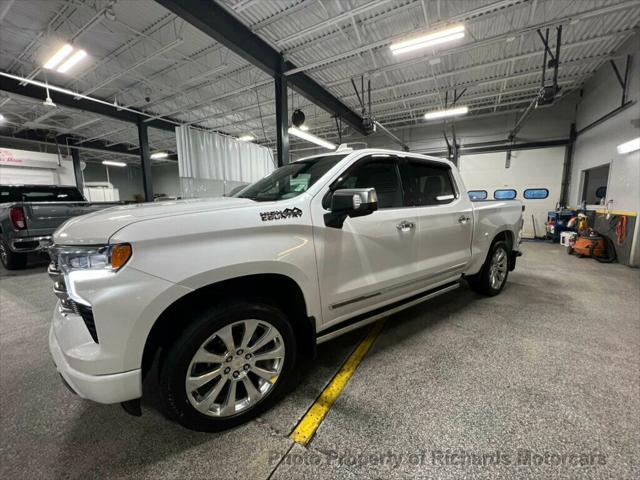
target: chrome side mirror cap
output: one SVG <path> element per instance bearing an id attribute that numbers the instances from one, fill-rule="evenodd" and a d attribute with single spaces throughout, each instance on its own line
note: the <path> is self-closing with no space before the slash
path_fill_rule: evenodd
<path id="1" fill-rule="evenodd" d="M 342 228 L 344 221 L 347 217 L 355 217 L 369 215 L 378 209 L 377 194 L 375 188 L 356 188 L 352 189 L 339 189 L 334 191 L 331 198 L 330 213 L 325 214 L 325 225 L 335 228 Z"/>

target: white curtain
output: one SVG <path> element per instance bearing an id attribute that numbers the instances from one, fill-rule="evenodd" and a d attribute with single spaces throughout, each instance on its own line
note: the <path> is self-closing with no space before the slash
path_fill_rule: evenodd
<path id="1" fill-rule="evenodd" d="M 254 182 L 262 178 L 275 169 L 275 161 L 271 150 L 253 143 L 240 141 L 230 137 L 211 132 L 207 132 L 179 125 L 176 129 L 176 138 L 181 189 L 183 197 L 221 196 L 238 186 Z"/>

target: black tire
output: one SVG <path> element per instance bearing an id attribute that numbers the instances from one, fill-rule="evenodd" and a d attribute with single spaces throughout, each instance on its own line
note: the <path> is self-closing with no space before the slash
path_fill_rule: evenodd
<path id="1" fill-rule="evenodd" d="M 221 431 L 235 426 L 254 418 L 277 402 L 286 390 L 296 362 L 296 342 L 292 327 L 285 314 L 273 306 L 256 302 L 234 302 L 221 306 L 216 306 L 195 314 L 192 322 L 168 349 L 160 370 L 160 390 L 165 411 L 169 417 L 189 429 L 207 432 Z M 213 335 L 225 326 L 247 319 L 255 319 L 275 327 L 280 334 L 286 352 L 282 363 L 282 367 L 276 381 L 267 393 L 256 404 L 229 416 L 220 417 L 212 416 L 202 413 L 191 404 L 185 384 L 186 376 L 193 357 L 200 347 Z M 238 387 L 247 392 L 246 387 Z"/>
<path id="2" fill-rule="evenodd" d="M 17 253 L 12 251 L 9 247 L 5 241 L 3 237 L 0 237 L 0 260 L 5 268 L 8 270 L 20 270 L 26 268 L 27 264 L 28 257 L 26 253 Z"/>
<path id="3" fill-rule="evenodd" d="M 572 255 L 574 252 L 574 251 L 573 247 L 569 246 L 565 248 L 567 249 L 566 250 L 568 255 Z"/>
<path id="4" fill-rule="evenodd" d="M 508 269 L 510 250 L 508 246 L 504 241 L 496 241 L 491 247 L 484 263 L 479 273 L 477 274 L 466 278 L 471 288 L 475 291 L 484 295 L 490 296 L 494 296 L 500 293 L 504 287 L 508 278 L 509 268 Z M 503 250 L 506 256 L 506 269 L 501 283 L 497 286 L 492 284 L 491 279 L 491 264 L 495 254 L 498 250 Z"/>

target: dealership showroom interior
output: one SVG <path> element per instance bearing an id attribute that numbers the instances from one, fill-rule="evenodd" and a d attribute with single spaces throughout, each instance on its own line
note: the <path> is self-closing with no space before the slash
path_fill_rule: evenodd
<path id="1" fill-rule="evenodd" d="M 281 479 L 640 478 L 640 0 L 0 0 L 0 477 L 6 479 Z"/>

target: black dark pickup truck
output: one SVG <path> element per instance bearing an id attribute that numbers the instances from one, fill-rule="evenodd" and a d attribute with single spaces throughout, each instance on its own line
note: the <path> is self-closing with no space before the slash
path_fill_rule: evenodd
<path id="1" fill-rule="evenodd" d="M 0 259 L 5 268 L 11 270 L 22 269 L 27 265 L 27 253 L 42 251 L 48 248 L 51 242 L 51 235 L 66 219 L 111 207 L 122 203 L 89 203 L 75 186 L 30 185 L 0 185 Z"/>

